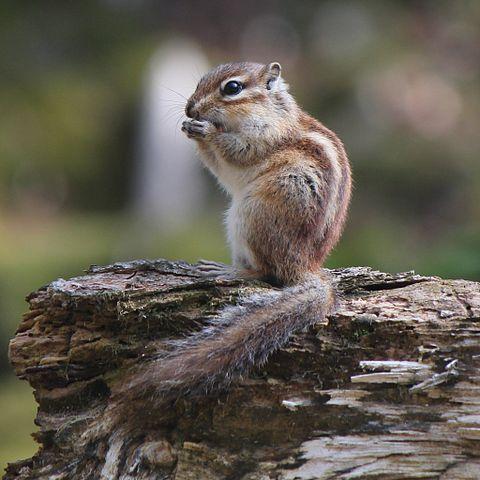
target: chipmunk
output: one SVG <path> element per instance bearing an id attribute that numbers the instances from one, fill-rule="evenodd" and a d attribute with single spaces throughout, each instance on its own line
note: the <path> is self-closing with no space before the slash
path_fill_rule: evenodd
<path id="1" fill-rule="evenodd" d="M 215 388 L 228 386 L 231 382 L 264 363 L 272 352 L 285 345 L 292 334 L 321 320 L 332 311 L 335 303 L 334 288 L 322 269 L 325 259 L 339 239 L 344 225 L 351 193 L 351 171 L 343 145 L 335 134 L 302 110 L 288 91 L 288 86 L 281 76 L 281 64 L 274 62 L 267 65 L 252 63 L 231 63 L 218 66 L 203 77 L 184 108 L 188 119 L 182 123 L 182 131 L 197 143 L 204 163 L 232 198 L 226 219 L 228 238 L 232 250 L 233 266 L 227 267 L 211 262 L 203 262 L 199 268 L 204 275 L 232 275 L 266 280 L 284 288 L 255 295 L 245 299 L 237 306 L 227 308 L 204 330 L 176 343 L 172 353 L 147 363 L 125 388 L 135 395 L 148 391 L 156 398 L 173 398 L 181 395 L 205 393 Z"/>

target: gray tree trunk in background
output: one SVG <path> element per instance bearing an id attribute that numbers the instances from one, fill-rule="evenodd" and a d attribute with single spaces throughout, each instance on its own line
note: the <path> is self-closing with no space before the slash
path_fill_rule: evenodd
<path id="1" fill-rule="evenodd" d="M 142 113 L 139 136 L 137 171 L 134 188 L 133 208 L 137 219 L 155 227 L 171 229 L 179 226 L 179 222 L 189 223 L 202 209 L 205 187 L 202 181 L 200 164 L 195 158 L 194 142 L 186 138 L 181 131 L 181 119 L 184 115 L 184 108 L 187 98 L 192 94 L 201 75 L 209 69 L 205 56 L 199 48 L 186 40 L 175 39 L 160 47 L 152 58 L 146 73 Z"/>
<path id="2" fill-rule="evenodd" d="M 276 353 L 266 365 L 225 393 L 195 400 L 181 399 L 171 406 L 164 424 L 156 422 L 153 412 L 137 412 L 138 419 L 152 418 L 140 435 L 117 441 L 105 428 L 111 388 L 133 366 L 144 360 L 166 339 L 176 338 L 198 329 L 223 306 L 237 301 L 239 296 L 271 288 L 258 282 L 203 280 L 190 264 L 157 260 L 94 267 L 83 277 L 56 281 L 29 296 L 30 310 L 24 317 L 10 346 L 10 357 L 17 375 L 32 384 L 39 405 L 36 438 L 43 446 L 33 458 L 9 465 L 5 479 L 209 479 L 251 480 L 338 479 L 414 479 L 469 480 L 480 479 L 480 283 L 423 277 L 409 273 L 391 275 L 360 267 L 333 271 L 340 294 L 338 309 L 329 319 L 294 337 L 287 347 Z"/>

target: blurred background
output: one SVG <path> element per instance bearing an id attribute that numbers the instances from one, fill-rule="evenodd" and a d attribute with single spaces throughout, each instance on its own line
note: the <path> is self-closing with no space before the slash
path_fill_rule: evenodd
<path id="1" fill-rule="evenodd" d="M 480 280 L 480 74 L 480 1 L 301 1 L 245 0 L 238 2 L 155 1 L 151 0 L 2 1 L 0 7 L 0 465 L 32 454 L 36 448 L 29 436 L 36 407 L 29 386 L 14 379 L 7 361 L 7 345 L 26 307 L 24 295 L 55 278 L 79 275 L 92 263 L 102 264 L 139 257 L 229 260 L 222 230 L 222 214 L 227 200 L 200 166 L 192 146 L 179 131 L 185 99 L 208 67 L 231 60 L 280 61 L 295 96 L 307 110 L 337 132 L 344 141 L 352 163 L 356 183 L 348 228 L 327 266 L 367 265 L 387 271 L 415 270 L 420 273 Z"/>

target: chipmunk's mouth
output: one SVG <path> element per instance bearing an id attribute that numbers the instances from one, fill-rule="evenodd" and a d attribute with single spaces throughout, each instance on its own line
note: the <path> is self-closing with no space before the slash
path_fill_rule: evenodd
<path id="1" fill-rule="evenodd" d="M 197 116 L 196 120 L 203 121 L 207 121 L 213 124 L 217 130 L 223 132 L 227 131 L 225 124 L 220 121 L 216 119 L 211 118 L 207 115 L 203 116 Z"/>

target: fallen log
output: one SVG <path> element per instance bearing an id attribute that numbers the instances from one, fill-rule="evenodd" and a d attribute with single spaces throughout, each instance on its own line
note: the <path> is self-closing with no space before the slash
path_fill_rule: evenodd
<path id="1" fill-rule="evenodd" d="M 198 330 L 225 305 L 237 302 L 243 296 L 271 287 L 256 281 L 203 279 L 192 265 L 182 262 L 143 260 L 91 268 L 85 276 L 55 281 L 28 296 L 30 310 L 24 317 L 10 346 L 10 359 L 18 377 L 30 382 L 39 406 L 36 422 L 40 429 L 34 435 L 41 446 L 35 457 L 10 464 L 3 479 L 228 479 L 232 480 L 355 479 L 413 479 L 472 480 L 480 477 L 480 284 L 462 280 L 445 280 L 408 273 L 388 274 L 361 267 L 332 270 L 340 295 L 338 310 L 325 321 L 293 337 L 287 347 L 273 355 L 267 364 L 227 391 L 197 399 L 179 399 L 170 409 L 168 420 L 159 425 L 153 412 L 137 411 L 142 421 L 142 434 L 116 441 L 112 432 L 105 431 L 112 387 L 135 366 L 151 357 L 156 345 Z"/>

